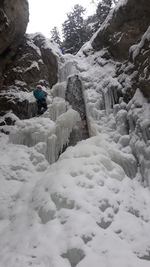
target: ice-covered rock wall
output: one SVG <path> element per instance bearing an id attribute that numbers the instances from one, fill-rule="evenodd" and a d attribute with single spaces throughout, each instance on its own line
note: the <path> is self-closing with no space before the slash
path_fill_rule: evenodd
<path id="1" fill-rule="evenodd" d="M 143 181 L 147 186 L 147 183 L 150 187 L 150 105 L 147 100 L 142 94 L 140 90 L 138 89 L 135 94 L 133 98 L 129 103 L 127 106 L 128 114 L 128 118 L 130 133 L 130 146 L 132 150 L 132 151 L 136 158 L 141 172 L 142 173 Z"/>
<path id="2" fill-rule="evenodd" d="M 138 169 L 142 174 L 142 178 L 145 185 L 150 185 L 150 176 L 149 172 L 150 162 L 149 158 L 150 144 L 150 129 L 149 125 L 150 109 L 149 100 L 150 102 L 150 71 L 149 67 L 150 63 L 150 27 L 150 2 L 146 0 L 137 1 L 135 0 L 122 0 L 106 19 L 99 31 L 95 34 L 91 40 L 92 50 L 94 47 L 93 56 L 93 60 L 92 65 L 97 64 L 97 70 L 93 76 L 94 86 L 91 86 L 87 76 L 83 79 L 87 104 L 87 111 L 90 117 L 89 129 L 91 129 L 91 134 L 98 134 L 99 131 L 103 131 L 102 125 L 105 123 L 108 129 L 116 142 L 121 145 L 121 150 L 125 152 L 130 151 L 136 160 L 136 168 L 132 164 L 126 168 L 132 172 L 132 178 Z M 89 55 L 92 51 L 88 50 L 82 53 Z M 112 135 L 112 129 L 116 130 Z M 95 50 L 99 51 L 96 55 Z M 90 86 L 93 90 L 89 90 Z"/>
<path id="3" fill-rule="evenodd" d="M 150 176 L 149 172 L 150 166 L 150 125 L 149 121 L 150 115 L 149 92 L 148 87 L 144 89 L 144 80 L 145 82 L 145 87 L 148 84 L 149 78 L 148 74 L 149 58 L 145 58 L 145 54 L 148 55 L 147 42 L 149 43 L 149 29 L 144 35 L 139 43 L 131 48 L 132 62 L 128 61 L 125 63 L 116 62 L 108 53 L 107 49 L 103 49 L 96 53 L 93 53 L 88 44 L 79 52 L 79 56 L 84 58 L 82 62 L 90 62 L 86 69 L 81 69 L 81 74 L 84 91 L 87 114 L 90 135 L 99 135 L 99 133 L 108 132 L 110 136 L 118 146 L 120 150 L 119 154 L 115 153 L 115 149 L 110 151 L 111 156 L 115 162 L 119 163 L 124 169 L 127 175 L 133 178 L 139 170 L 142 175 L 142 180 L 145 185 L 150 185 Z M 87 60 L 83 55 L 87 49 L 89 56 Z M 137 64 L 137 58 L 141 60 L 140 68 Z"/>
<path id="4" fill-rule="evenodd" d="M 134 62 L 125 62 L 127 63 L 116 62 L 109 52 L 106 48 L 102 49 L 98 52 L 94 51 L 90 43 L 85 44 L 78 54 L 74 57 L 67 55 L 65 58 L 66 61 L 60 72 L 60 76 L 59 83 L 53 87 L 53 95 L 58 95 L 64 97 L 68 94 L 67 90 L 70 89 L 70 94 L 67 100 L 73 99 L 71 104 L 75 107 L 76 98 L 74 98 L 77 91 L 76 88 L 77 83 L 81 82 L 80 86 L 84 97 L 85 109 L 85 113 L 88 124 L 88 130 L 91 137 L 103 133 L 109 133 L 110 139 L 114 141 L 120 151 L 110 148 L 109 152 L 112 160 L 121 165 L 129 177 L 134 178 L 138 171 L 141 172 L 143 181 L 146 185 L 150 185 L 149 169 L 150 165 L 149 154 L 149 124 L 150 110 L 148 100 L 140 89 L 140 81 L 144 81 L 140 77 L 144 77 L 141 71 L 141 75 L 136 68 L 137 64 L 135 60 L 142 49 L 144 58 L 147 50 L 144 51 L 145 41 L 148 41 L 149 31 L 145 34 L 137 45 L 132 47 L 131 51 Z M 143 62 L 142 72 L 146 74 L 148 70 L 146 62 L 141 57 L 141 62 Z M 78 111 L 83 108 L 80 103 L 82 96 L 76 104 L 79 105 Z M 139 81 L 139 88 L 136 87 L 135 79 L 138 77 Z M 130 91 L 130 96 L 127 102 L 127 96 Z M 78 80 L 78 82 L 74 84 L 74 80 Z M 133 83 L 135 88 L 132 87 Z M 81 112 L 79 112 L 82 118 Z"/>
<path id="5" fill-rule="evenodd" d="M 84 95 L 86 107 L 86 111 L 90 136 L 93 136 L 103 134 L 108 134 L 110 138 L 117 145 L 120 152 L 114 148 L 108 148 L 110 155 L 111 159 L 115 162 L 122 166 L 128 176 L 134 178 L 138 170 L 138 164 L 136 159 L 133 154 L 129 143 L 130 143 L 128 115 L 126 104 L 120 96 L 121 84 L 119 83 L 115 73 L 116 63 L 111 59 L 109 60 L 104 58 L 105 50 L 101 50 L 100 52 L 94 53 L 91 54 L 89 49 L 89 58 L 85 57 L 83 51 L 88 49 L 89 43 L 79 53 L 79 57 L 82 57 L 82 66 L 79 61 L 79 67 L 81 71 L 80 74 L 84 90 Z M 92 47 L 91 50 L 92 53 Z"/>
<path id="6" fill-rule="evenodd" d="M 131 46 L 129 52 L 130 56 L 130 60 L 124 63 L 120 67 L 120 72 L 117 68 L 117 73 L 119 74 L 118 79 L 122 87 L 123 98 L 127 104 L 128 117 L 127 117 L 129 125 L 130 143 L 133 153 L 136 158 L 145 183 L 150 185 L 150 176 L 149 172 L 150 168 L 150 159 L 149 155 L 150 147 L 150 125 L 149 121 L 150 115 L 150 103 L 149 105 L 150 97 L 150 72 L 149 68 L 150 62 L 150 53 L 149 49 L 150 43 L 150 26 L 144 34 L 140 40 L 136 45 Z"/>

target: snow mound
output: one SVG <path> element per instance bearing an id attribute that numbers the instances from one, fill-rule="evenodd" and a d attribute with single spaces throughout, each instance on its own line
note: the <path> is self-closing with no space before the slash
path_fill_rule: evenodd
<path id="1" fill-rule="evenodd" d="M 104 266 L 119 267 L 134 266 L 148 267 L 150 258 L 150 249 L 149 245 L 150 233 L 150 217 L 149 213 L 150 197 L 148 188 L 142 188 L 137 179 L 131 180 L 126 176 L 124 171 L 119 165 L 112 161 L 109 152 L 106 148 L 100 146 L 102 137 L 104 143 L 104 137 L 97 136 L 78 143 L 75 147 L 70 147 L 60 157 L 58 161 L 41 173 L 42 178 L 40 179 L 36 171 L 32 171 L 32 162 L 27 159 L 31 176 L 22 187 L 18 187 L 13 193 L 15 201 L 11 204 L 11 213 L 5 204 L 7 212 L 2 218 L 1 223 L 0 246 L 0 261 L 2 267 L 26 267 L 31 266 L 46 267 L 53 266 L 58 267 L 62 266 L 71 267 L 90 267 L 93 263 L 95 267 Z M 10 144 L 14 153 L 16 150 L 16 145 Z M 19 161 L 17 158 L 16 164 L 18 164 L 15 169 L 19 169 Z M 18 146 L 18 149 L 24 151 L 24 146 Z M 23 153 L 22 158 L 27 154 Z M 35 148 L 26 148 L 31 150 Z M 28 172 L 25 169 L 24 174 Z"/>

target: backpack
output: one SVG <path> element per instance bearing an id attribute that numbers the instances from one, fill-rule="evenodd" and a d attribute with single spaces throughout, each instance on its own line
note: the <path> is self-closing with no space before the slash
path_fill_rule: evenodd
<path id="1" fill-rule="evenodd" d="M 42 90 L 37 88 L 37 90 L 36 88 L 33 92 L 34 96 L 37 100 L 39 100 L 43 98 L 43 91 Z"/>

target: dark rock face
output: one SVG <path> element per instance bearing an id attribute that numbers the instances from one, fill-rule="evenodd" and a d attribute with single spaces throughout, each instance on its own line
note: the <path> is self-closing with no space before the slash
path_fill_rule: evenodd
<path id="1" fill-rule="evenodd" d="M 4 81 L 3 73 L 6 67 L 6 64 L 8 64 L 16 52 L 23 39 L 26 29 L 29 17 L 28 4 L 29 3 L 25 0 L 1 0 L 0 5 L 0 93 L 3 89 L 3 85 Z M 9 102 L 8 107 L 9 105 L 9 110 L 12 110 L 12 106 L 13 105 L 14 107 L 14 103 L 14 99 L 10 99 L 13 101 L 9 101 L 7 95 L 2 94 L 0 97 L 0 114 L 5 114 L 5 111 L 8 111 L 7 103 Z M 18 105 L 14 108 L 16 109 L 20 106 Z M 18 115 L 20 112 L 20 110 L 18 110 Z M 7 120 L 9 123 L 10 125 L 10 120 Z M 11 106 L 11 102 L 13 103 L 12 105 Z M 17 98 L 15 101 L 17 102 Z"/>
<path id="2" fill-rule="evenodd" d="M 2 71 L 2 70 L 8 61 L 15 53 L 18 47 L 22 41 L 22 39 L 25 33 L 28 21 L 29 16 L 28 7 L 28 2 L 25 0 L 1 0 L 0 5 L 0 76 Z"/>
<path id="3" fill-rule="evenodd" d="M 86 116 L 85 105 L 82 92 L 82 85 L 81 81 L 78 76 L 79 75 L 74 75 L 76 76 L 69 77 L 67 86 L 65 99 L 67 100 L 74 110 L 75 110 L 80 114 L 81 120 L 79 123 L 78 121 L 72 132 L 69 139 L 69 145 L 74 145 L 79 141 L 89 138 L 89 134 L 87 125 Z"/>
<path id="4" fill-rule="evenodd" d="M 150 24 L 150 1 L 144 0 L 129 0 L 123 5 L 119 5 L 110 15 L 106 20 L 93 40 L 92 45 L 95 50 L 100 50 L 105 47 L 109 51 L 110 55 L 116 60 L 121 62 L 117 65 L 116 70 L 116 74 L 119 78 L 119 80 L 123 87 L 124 87 L 126 77 L 128 76 L 130 81 L 128 88 L 125 88 L 125 92 L 124 97 L 125 102 L 129 102 L 132 98 L 137 88 L 141 88 L 140 89 L 146 98 L 147 97 L 150 101 L 150 87 L 149 78 L 150 70 L 149 66 L 150 64 L 150 60 L 149 39 L 143 39 L 143 37 L 148 28 Z M 139 45 L 139 51 L 136 56 L 134 56 L 131 47 L 134 45 Z"/>
<path id="5" fill-rule="evenodd" d="M 37 83 L 39 83 L 44 86 L 48 88 L 52 87 L 52 85 L 56 83 L 57 79 L 57 60 L 51 49 L 47 45 L 48 40 L 44 36 L 37 34 L 39 35 L 25 35 L 23 39 L 22 43 L 19 47 L 15 55 L 10 59 L 3 72 L 3 91 L 1 91 L 0 103 L 1 107 L 0 114 L 2 116 L 10 110 L 18 117 L 21 119 L 29 118 L 35 115 L 36 108 L 35 103 L 30 104 L 26 99 L 23 100 L 16 97 L 12 92 L 14 91 L 15 93 L 20 92 L 31 92 L 35 87 Z"/>
<path id="6" fill-rule="evenodd" d="M 131 61 L 134 65 L 134 68 L 132 69 L 132 73 L 135 72 L 136 74 L 133 79 L 133 86 L 134 90 L 139 87 L 145 97 L 150 101 L 150 48 L 149 50 L 150 45 L 150 41 L 146 39 L 145 39 L 143 43 L 140 47 L 139 50 L 139 54 L 133 58 L 132 56 Z"/>
<path id="7" fill-rule="evenodd" d="M 18 84 L 18 81 L 20 81 L 19 87 L 20 85 L 21 90 L 25 91 L 27 90 L 31 91 L 40 80 L 44 86 L 52 87 L 56 83 L 57 79 L 57 70 L 58 72 L 56 56 L 55 57 L 50 48 L 47 48 L 45 44 L 47 40 L 44 36 L 38 34 L 33 37 L 29 35 L 25 35 L 23 41 L 18 50 L 16 54 L 13 58 L 11 64 L 9 64 L 5 70 L 4 75 L 4 87 L 6 88 L 13 85 Z"/>
<path id="8" fill-rule="evenodd" d="M 112 13 L 107 19 L 107 24 L 101 27 L 98 33 L 94 39 L 92 43 L 93 48 L 98 51 L 104 47 L 108 47 L 108 49 L 113 57 L 120 60 L 128 58 L 129 53 L 129 49 L 131 45 L 138 43 L 150 24 L 150 1 L 146 0 L 128 0 L 126 4 L 120 6 L 116 9 Z"/>
<path id="9" fill-rule="evenodd" d="M 150 42 L 149 38 L 150 34 L 150 26 L 147 31 L 142 38 L 141 42 L 135 46 L 131 47 L 130 56 L 130 60 L 120 64 L 121 65 L 117 67 L 117 73 L 118 79 L 124 88 L 124 84 L 126 84 L 126 78 L 129 81 L 128 86 L 125 91 L 124 98 L 125 102 L 129 102 L 132 98 L 137 88 L 141 89 L 140 90 L 146 98 L 150 101 L 150 49 L 149 51 Z"/>
<path id="10" fill-rule="evenodd" d="M 81 120 L 85 120 L 86 118 L 85 108 L 84 101 L 82 93 L 82 85 L 81 81 L 78 76 L 79 75 L 75 75 L 71 77 L 69 77 L 66 92 L 66 101 L 68 101 L 70 105 L 71 105 L 73 109 L 79 112 L 81 119 Z"/>
<path id="11" fill-rule="evenodd" d="M 35 103 L 29 103 L 25 96 L 21 100 L 18 93 L 32 91 L 36 84 L 39 82 L 43 85 L 50 88 L 57 80 L 57 60 L 51 49 L 47 46 L 47 42 L 45 37 L 41 35 L 33 35 L 32 37 L 25 34 L 26 29 L 29 17 L 28 3 L 27 0 L 1 0 L 0 5 L 0 116 L 3 116 L 9 112 L 13 113 L 21 119 L 28 118 L 35 115 Z"/>

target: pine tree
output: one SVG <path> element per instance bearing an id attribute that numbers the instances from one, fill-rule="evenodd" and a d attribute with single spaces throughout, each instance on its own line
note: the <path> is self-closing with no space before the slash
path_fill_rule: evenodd
<path id="1" fill-rule="evenodd" d="M 112 0 L 104 0 L 98 4 L 96 12 L 97 14 L 97 16 L 101 24 L 102 24 L 104 20 L 105 20 L 111 9 L 112 5 Z"/>
<path id="2" fill-rule="evenodd" d="M 83 15 L 86 10 L 80 5 L 75 5 L 72 12 L 68 13 L 67 16 L 67 20 L 63 23 L 62 28 L 64 40 L 63 45 L 64 43 L 65 51 L 69 53 L 75 54 L 88 39 L 88 33 L 84 22 Z"/>
<path id="3" fill-rule="evenodd" d="M 113 1 L 111 0 L 102 0 L 102 1 L 98 3 L 95 16 L 96 16 L 96 22 L 93 26 L 93 32 L 95 32 L 99 29 L 101 24 L 103 23 L 110 11 L 111 10 Z"/>
<path id="4" fill-rule="evenodd" d="M 61 47 L 62 43 L 60 37 L 59 31 L 57 27 L 55 27 L 50 31 L 51 35 L 51 40 L 55 42 L 56 43 Z"/>
<path id="5" fill-rule="evenodd" d="M 87 22 L 87 27 L 89 24 L 91 32 L 93 34 L 99 29 L 101 25 L 105 20 L 111 9 L 116 5 L 119 0 L 92 0 L 92 3 L 95 4 L 96 8 L 96 13 L 88 18 L 86 24 Z"/>

